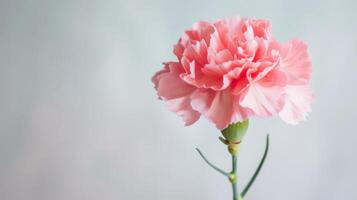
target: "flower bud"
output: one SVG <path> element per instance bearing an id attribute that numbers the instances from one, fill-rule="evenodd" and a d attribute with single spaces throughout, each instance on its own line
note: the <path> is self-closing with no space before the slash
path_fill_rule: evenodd
<path id="1" fill-rule="evenodd" d="M 246 121 L 239 122 L 232 124 L 231 123 L 228 127 L 221 131 L 225 139 L 230 143 L 238 143 L 241 141 L 245 134 L 248 128 L 249 122 L 249 120 L 244 120 Z"/>

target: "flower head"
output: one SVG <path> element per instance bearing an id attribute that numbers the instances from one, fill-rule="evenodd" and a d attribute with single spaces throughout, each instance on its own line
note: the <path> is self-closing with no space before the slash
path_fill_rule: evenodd
<path id="1" fill-rule="evenodd" d="M 177 61 L 165 62 L 163 69 L 155 74 L 152 79 L 159 98 L 167 102 L 170 109 L 182 117 L 186 125 L 190 125 L 198 120 L 202 115 L 215 124 L 218 129 L 222 130 L 230 124 L 246 120 L 253 116 L 264 117 L 279 115 L 286 123 L 295 124 L 304 119 L 310 110 L 310 105 L 314 95 L 308 85 L 311 72 L 311 63 L 307 51 L 307 45 L 300 40 L 295 39 L 283 44 L 278 42 L 271 33 L 269 21 L 265 20 L 234 17 L 216 21 L 212 24 L 207 22 L 196 22 L 191 29 L 185 31 L 174 48 L 174 53 L 177 57 Z"/>

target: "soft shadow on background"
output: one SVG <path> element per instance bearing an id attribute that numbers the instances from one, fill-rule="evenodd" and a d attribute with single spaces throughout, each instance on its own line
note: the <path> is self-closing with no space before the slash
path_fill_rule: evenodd
<path id="1" fill-rule="evenodd" d="M 150 81 L 151 75 L 162 67 L 161 62 L 175 59 L 172 53 L 172 47 L 184 30 L 199 20 L 213 21 L 219 18 L 236 15 L 269 19 L 272 24 L 273 32 L 281 43 L 297 36 L 307 42 L 313 63 L 312 87 L 316 96 L 309 119 L 296 126 L 288 126 L 278 119 L 253 119 L 239 158 L 239 181 L 245 185 L 263 153 L 266 132 L 271 134 L 271 150 L 262 172 L 246 199 L 293 200 L 324 200 L 357 199 L 356 152 L 357 137 L 356 128 L 357 109 L 356 102 L 357 4 L 353 1 L 311 1 L 307 0 L 293 1 L 276 0 L 268 1 L 166 1 L 113 0 L 109 1 L 43 1 L 1 0 L 0 8 L 0 200 L 143 200 L 222 200 L 231 198 L 230 186 L 227 180 L 209 168 L 194 151 L 194 147 L 200 147 L 212 161 L 226 168 L 230 167 L 230 159 L 225 148 L 217 139 L 219 132 L 204 119 L 190 127 L 184 127 L 181 119 L 167 109 L 162 101 L 158 101 Z"/>

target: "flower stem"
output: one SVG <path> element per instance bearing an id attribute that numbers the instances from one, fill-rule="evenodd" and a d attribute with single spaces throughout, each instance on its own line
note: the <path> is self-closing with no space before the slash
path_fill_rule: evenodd
<path id="1" fill-rule="evenodd" d="M 266 141 L 266 145 L 264 154 L 253 176 L 240 194 L 238 186 L 237 165 L 237 160 L 241 141 L 233 142 L 228 141 L 221 138 L 220 139 L 224 144 L 228 146 L 228 150 L 231 155 L 232 159 L 232 168 L 230 172 L 227 172 L 221 169 L 209 161 L 201 151 L 197 148 L 196 149 L 199 154 L 204 160 L 207 164 L 215 170 L 228 178 L 232 186 L 233 196 L 233 200 L 243 200 L 244 197 L 257 177 L 266 159 L 268 153 L 269 147 L 269 135 L 267 135 Z"/>
<path id="2" fill-rule="evenodd" d="M 230 181 L 232 185 L 233 195 L 233 200 L 238 200 L 239 198 L 239 192 L 237 186 L 237 157 L 236 155 L 232 155 L 232 169 L 231 174 Z"/>

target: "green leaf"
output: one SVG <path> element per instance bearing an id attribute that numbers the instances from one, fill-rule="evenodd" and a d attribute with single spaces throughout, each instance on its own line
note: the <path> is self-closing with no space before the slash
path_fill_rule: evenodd
<path id="1" fill-rule="evenodd" d="M 216 166 L 209 161 L 197 147 L 196 149 L 200 155 L 204 160 L 207 164 L 215 170 L 222 174 L 223 174 L 223 175 L 228 177 L 229 175 L 230 174 L 226 172 Z"/>
<path id="2" fill-rule="evenodd" d="M 244 189 L 241 194 L 241 197 L 244 198 L 244 197 L 250 188 L 252 184 L 253 184 L 261 169 L 266 159 L 268 153 L 269 147 L 269 133 L 266 138 L 266 145 L 264 154 L 255 172 L 245 188 Z"/>

